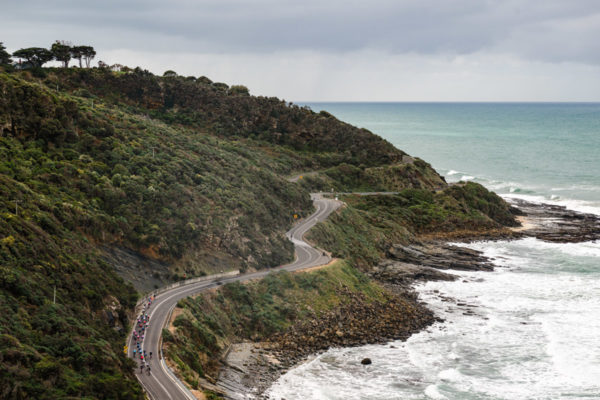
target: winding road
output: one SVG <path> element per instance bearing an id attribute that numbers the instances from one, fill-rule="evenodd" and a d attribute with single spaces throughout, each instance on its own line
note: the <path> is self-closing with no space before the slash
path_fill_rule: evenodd
<path id="1" fill-rule="evenodd" d="M 325 198 L 320 194 L 310 194 L 317 211 L 312 215 L 296 224 L 286 235 L 295 245 L 296 259 L 293 263 L 266 270 L 224 278 L 220 277 L 183 285 L 165 291 L 156 297 L 148 311 L 149 321 L 141 347 L 150 355 L 151 351 L 154 357 L 147 362 L 151 367 L 151 374 L 147 373 L 146 369 L 141 373 L 139 367 L 136 372 L 137 377 L 146 391 L 148 396 L 152 400 L 195 400 L 194 396 L 174 374 L 166 364 L 162 355 L 162 331 L 178 301 L 184 298 L 225 283 L 261 278 L 273 272 L 282 270 L 293 271 L 309 268 L 329 263 L 331 258 L 304 241 L 303 237 L 307 231 L 319 222 L 323 221 L 343 203 L 339 201 Z M 133 351 L 135 343 L 130 332 L 128 346 L 128 356 L 133 358 Z M 140 361 L 138 356 L 135 361 Z"/>

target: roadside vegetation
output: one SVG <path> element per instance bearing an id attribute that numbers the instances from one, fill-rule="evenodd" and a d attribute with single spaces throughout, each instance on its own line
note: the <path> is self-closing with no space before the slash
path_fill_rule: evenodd
<path id="1" fill-rule="evenodd" d="M 163 332 L 167 357 L 176 364 L 182 377 L 193 388 L 198 388 L 198 378 L 216 379 L 221 354 L 232 341 L 247 339 L 257 341 L 262 341 L 284 331 L 295 323 L 307 318 L 316 319 L 322 314 L 350 301 L 353 295 L 359 294 L 371 302 L 385 302 L 387 298 L 384 290 L 370 280 L 364 275 L 343 261 L 338 261 L 336 264 L 313 271 L 302 273 L 279 272 L 269 275 L 263 279 L 247 283 L 230 283 L 216 290 L 183 300 L 177 305 L 183 310 L 173 321 L 174 332 L 167 331 Z"/>
<path id="2" fill-rule="evenodd" d="M 419 159 L 409 162 L 378 166 L 355 165 L 344 163 L 325 169 L 314 175 L 308 175 L 298 182 L 309 191 L 330 192 L 333 188 L 334 192 L 382 192 L 397 191 L 410 188 L 423 189 L 438 189 L 446 187 L 446 183 L 429 164 Z"/>

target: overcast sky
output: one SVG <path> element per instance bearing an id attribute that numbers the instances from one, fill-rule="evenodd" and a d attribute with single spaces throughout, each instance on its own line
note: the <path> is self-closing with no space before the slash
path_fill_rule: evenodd
<path id="1" fill-rule="evenodd" d="M 600 0 L 306 0 L 298 1 L 276 0 L 93 0 L 0 0 L 0 39 L 10 51 L 25 47 L 49 47 L 55 39 L 94 46 L 98 53 L 96 60 L 146 68 L 158 75 L 170 68 L 182 75 L 206 76 L 230 84 L 245 84 L 253 94 L 277 96 L 292 101 L 600 101 Z"/>

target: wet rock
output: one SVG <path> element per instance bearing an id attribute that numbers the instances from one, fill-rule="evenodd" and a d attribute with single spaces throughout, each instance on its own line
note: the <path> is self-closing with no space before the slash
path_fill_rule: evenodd
<path id="1" fill-rule="evenodd" d="M 453 269 L 458 270 L 492 270 L 493 266 L 489 259 L 483 256 L 481 252 L 463 247 L 437 243 L 431 243 L 427 244 L 413 244 L 409 246 L 405 246 L 397 244 L 392 245 L 388 250 L 387 255 L 390 259 L 398 262 L 441 270 Z"/>
<path id="2" fill-rule="evenodd" d="M 436 280 L 451 281 L 456 279 L 457 276 L 445 273 L 430 267 L 413 264 L 391 260 L 383 260 L 373 272 L 373 275 L 382 280 L 390 282 L 399 282 L 408 283 L 417 280 Z"/>
<path id="3" fill-rule="evenodd" d="M 368 365 L 372 364 L 372 360 L 369 358 L 364 358 L 361 362 L 362 365 Z"/>

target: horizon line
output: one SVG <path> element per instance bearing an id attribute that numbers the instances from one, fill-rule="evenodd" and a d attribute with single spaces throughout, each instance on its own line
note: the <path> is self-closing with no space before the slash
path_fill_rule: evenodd
<path id="1" fill-rule="evenodd" d="M 363 103 L 380 104 L 600 104 L 600 100 L 594 101 L 372 101 L 368 100 L 362 101 L 353 101 L 343 100 L 339 101 L 333 100 L 296 100 L 291 102 L 295 104 L 308 103 L 319 104 L 317 103 L 326 104 L 340 103 L 345 104 L 359 104 Z"/>

